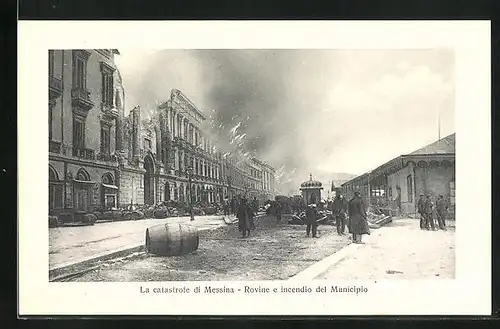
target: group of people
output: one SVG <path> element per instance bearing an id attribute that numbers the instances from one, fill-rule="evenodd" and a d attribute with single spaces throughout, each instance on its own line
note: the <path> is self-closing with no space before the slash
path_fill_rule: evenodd
<path id="1" fill-rule="evenodd" d="M 436 230 L 436 226 L 434 220 L 434 212 L 436 215 L 439 229 L 446 230 L 446 213 L 448 209 L 448 205 L 446 201 L 442 195 L 439 195 L 435 205 L 430 194 L 425 197 L 422 193 L 417 203 L 417 210 L 420 215 L 420 228 L 423 230 Z"/>
<path id="2" fill-rule="evenodd" d="M 362 235 L 370 234 L 365 206 L 359 192 L 355 192 L 353 198 L 347 202 L 342 194 L 337 195 L 333 203 L 332 210 L 333 215 L 335 218 L 338 235 L 344 235 L 346 226 L 352 235 L 352 239 L 354 243 L 362 243 Z M 308 205 L 306 212 L 306 235 L 308 236 L 317 237 L 317 218 L 318 214 L 316 204 L 312 203 Z"/>

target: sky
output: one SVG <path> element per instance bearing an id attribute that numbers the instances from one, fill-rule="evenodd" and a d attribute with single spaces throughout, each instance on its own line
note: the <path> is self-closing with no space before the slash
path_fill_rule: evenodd
<path id="1" fill-rule="evenodd" d="M 253 153 L 277 168 L 279 181 L 285 189 L 297 190 L 300 183 L 309 179 L 309 174 L 328 185 L 328 179 L 342 179 L 333 173 L 362 174 L 402 154 L 409 153 L 438 139 L 438 114 L 441 122 L 440 128 L 441 138 L 454 133 L 454 52 L 446 49 L 412 50 L 271 50 L 153 50 L 121 49 L 115 61 L 123 78 L 126 112 L 138 104 L 146 115 L 159 103 L 168 100 L 172 88 L 182 90 L 208 118 L 219 144 L 225 148 L 234 140 L 246 152 Z"/>

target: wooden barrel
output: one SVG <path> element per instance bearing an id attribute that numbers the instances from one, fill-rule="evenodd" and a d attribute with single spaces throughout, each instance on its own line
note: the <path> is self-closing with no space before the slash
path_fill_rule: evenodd
<path id="1" fill-rule="evenodd" d="M 136 211 L 138 210 L 132 212 L 132 220 L 137 220 L 142 219 L 144 218 L 144 214 L 140 211 Z"/>
<path id="2" fill-rule="evenodd" d="M 160 209 L 156 209 L 153 214 L 154 216 L 154 218 L 160 219 L 164 219 L 168 217 L 168 211 L 167 209 L 159 208 Z"/>
<path id="3" fill-rule="evenodd" d="M 93 214 L 84 214 L 83 217 L 82 222 L 83 222 L 89 225 L 94 225 L 95 221 L 96 223 L 97 217 Z"/>
<path id="4" fill-rule="evenodd" d="M 49 228 L 58 227 L 59 225 L 59 221 L 57 216 L 50 216 L 49 214 Z"/>
<path id="5" fill-rule="evenodd" d="M 189 254 L 198 248 L 199 244 L 199 237 L 197 228 L 191 225 L 179 224 L 161 224 L 150 227 L 146 231 L 146 235 L 145 248 L 148 253 L 164 256 L 179 256 Z"/>
<path id="6" fill-rule="evenodd" d="M 207 215 L 215 215 L 216 213 L 216 208 L 214 207 L 207 207 L 203 208 L 204 213 Z"/>
<path id="7" fill-rule="evenodd" d="M 145 218 L 153 218 L 154 208 L 148 208 L 144 210 L 144 214 Z"/>
<path id="8" fill-rule="evenodd" d="M 119 210 L 112 210 L 113 221 L 119 221 L 123 220 L 123 211 Z"/>
<path id="9" fill-rule="evenodd" d="M 132 212 L 124 212 L 123 215 L 122 219 L 125 221 L 133 219 L 132 218 Z"/>
<path id="10" fill-rule="evenodd" d="M 74 218 L 73 214 L 69 213 L 61 213 L 58 217 L 59 223 L 61 224 L 65 223 L 69 223 L 74 222 Z"/>

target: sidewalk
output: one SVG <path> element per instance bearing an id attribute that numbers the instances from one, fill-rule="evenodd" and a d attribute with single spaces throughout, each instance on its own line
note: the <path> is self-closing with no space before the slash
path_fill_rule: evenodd
<path id="1" fill-rule="evenodd" d="M 80 226 L 49 228 L 49 270 L 57 269 L 123 250 L 128 249 L 138 248 L 144 244 L 145 234 L 145 230 L 154 225 L 166 223 L 181 223 L 193 225 L 200 230 L 205 230 L 226 225 L 223 216 L 217 215 L 212 216 L 195 216 L 195 221 L 191 222 L 189 217 L 175 217 L 163 219 L 147 219 L 132 221 L 126 221 L 99 223 L 93 226 Z"/>
<path id="2" fill-rule="evenodd" d="M 421 279 L 440 278 L 453 279 L 455 275 L 455 228 L 450 228 L 446 231 L 424 231 L 419 228 L 419 221 L 414 219 L 399 219 L 379 230 L 372 230 L 371 236 L 363 236 L 364 245 L 353 244 L 349 245 L 345 257 L 331 262 L 329 266 L 323 272 L 317 273 L 314 279 L 343 280 L 409 279 Z"/>

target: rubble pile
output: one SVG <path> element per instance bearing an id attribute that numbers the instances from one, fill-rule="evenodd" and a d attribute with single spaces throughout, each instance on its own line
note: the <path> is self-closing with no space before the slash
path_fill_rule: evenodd
<path id="1" fill-rule="evenodd" d="M 327 224 L 334 223 L 335 221 L 334 219 L 331 211 L 325 210 L 327 211 L 318 211 L 316 220 L 318 223 Z M 289 224 L 296 225 L 305 225 L 306 217 L 305 212 L 302 212 L 298 214 L 292 214 L 290 219 L 288 221 Z"/>
<path id="2" fill-rule="evenodd" d="M 388 215 L 386 215 L 382 213 L 377 214 L 377 213 L 370 211 L 368 211 L 367 214 L 368 226 L 372 229 L 377 229 L 391 222 L 392 222 L 392 217 Z"/>

